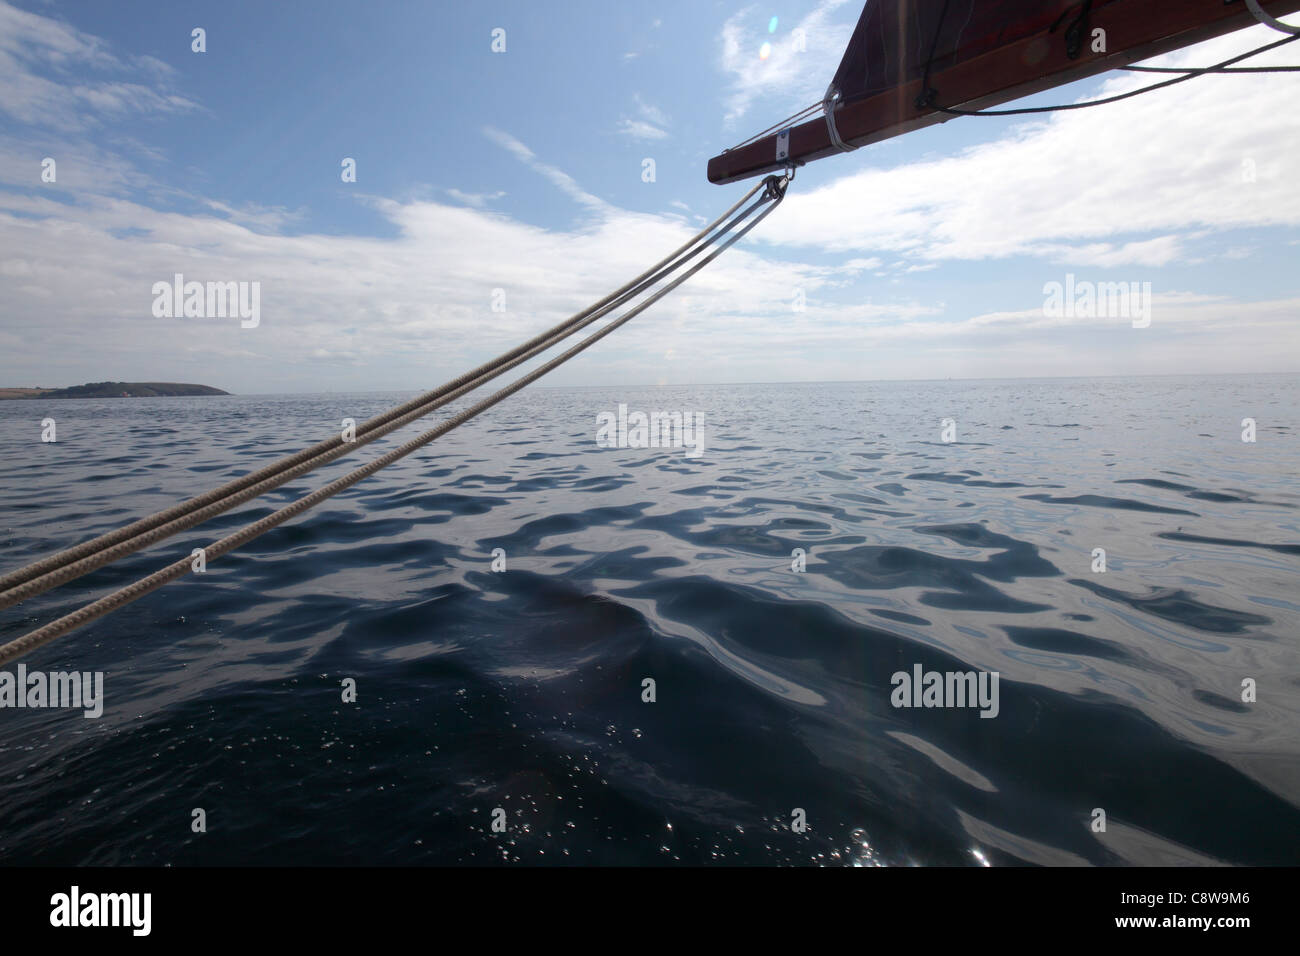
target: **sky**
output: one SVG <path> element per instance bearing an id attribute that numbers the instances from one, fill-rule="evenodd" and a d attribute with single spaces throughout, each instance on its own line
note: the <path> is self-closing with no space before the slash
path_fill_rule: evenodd
<path id="1" fill-rule="evenodd" d="M 748 184 L 710 185 L 707 158 L 821 98 L 861 10 L 860 1 L 509 2 L 56 2 L 0 0 L 0 386 L 60 386 L 100 380 L 194 382 L 245 394 L 431 388 L 594 302 L 662 257 L 739 198 Z M 962 118 L 801 168 L 783 204 L 740 243 L 666 299 L 543 381 L 555 385 L 657 385 L 741 382 L 1300 372 L 1300 73 L 1209 76 L 1110 106 L 1024 118 Z M 155 283 L 184 280 L 258 283 L 260 319 L 157 315 Z M 1092 310 L 1051 310 L 1048 289 L 1122 281 L 1149 292 L 1149 325 Z M 1260 25 L 1151 61 L 1155 65 L 1206 65 L 1281 37 Z M 1038 95 L 1020 105 L 1078 101 L 1151 83 L 1151 76 L 1117 72 Z M 1248 62 L 1300 64 L 1300 42 Z M 355 182 L 344 182 L 343 160 L 355 160 Z M 204 30 L 205 51 L 194 52 L 194 29 Z"/>

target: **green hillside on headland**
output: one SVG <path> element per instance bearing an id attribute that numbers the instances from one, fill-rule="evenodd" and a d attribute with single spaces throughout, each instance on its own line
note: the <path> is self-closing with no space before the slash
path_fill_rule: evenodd
<path id="1" fill-rule="evenodd" d="M 62 388 L 24 387 L 0 388 L 0 399 L 59 399 L 184 396 L 227 395 L 231 393 L 209 386 L 179 383 L 151 382 L 139 383 L 117 382 L 100 382 Z"/>

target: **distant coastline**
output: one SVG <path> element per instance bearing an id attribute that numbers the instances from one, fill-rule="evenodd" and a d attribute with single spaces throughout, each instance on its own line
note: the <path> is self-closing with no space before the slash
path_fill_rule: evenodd
<path id="1" fill-rule="evenodd" d="M 231 393 L 210 386 L 194 384 L 159 382 L 99 382 L 69 387 L 0 387 L 0 400 L 48 399 L 115 398 L 189 396 L 227 395 Z"/>

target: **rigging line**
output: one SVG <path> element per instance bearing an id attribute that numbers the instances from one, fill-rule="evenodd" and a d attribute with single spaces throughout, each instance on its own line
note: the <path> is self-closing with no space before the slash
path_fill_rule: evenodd
<path id="1" fill-rule="evenodd" d="M 818 102 L 807 107 L 754 135 L 726 151 L 729 152 L 743 147 L 774 131 L 786 128 L 794 122 L 822 109 L 822 103 Z"/>
<path id="2" fill-rule="evenodd" d="M 1071 59 L 1077 59 L 1082 48 L 1083 34 L 1087 27 L 1088 19 L 1091 10 L 1092 0 L 1082 0 L 1078 14 L 1072 22 L 1066 27 L 1065 34 L 1067 56 Z M 1064 19 L 1070 8 L 1066 8 L 1048 31 L 1054 33 L 1056 29 Z"/>
<path id="3" fill-rule="evenodd" d="M 917 108 L 921 108 L 932 103 L 938 92 L 930 87 L 930 81 L 932 66 L 943 24 L 946 19 L 950 4 L 950 0 L 945 0 L 932 39 L 930 50 L 926 62 L 922 80 L 921 91 L 918 95 L 916 101 Z"/>
<path id="4" fill-rule="evenodd" d="M 1202 72 L 1218 74 L 1278 73 L 1289 72 L 1300 72 L 1300 65 L 1284 65 L 1268 67 L 1231 67 L 1218 69 L 1210 68 L 1202 68 Z M 1195 72 L 1197 68 L 1154 67 L 1137 66 L 1129 66 L 1116 68 L 1123 71 L 1157 73 L 1188 73 Z"/>
<path id="5" fill-rule="evenodd" d="M 1169 87 L 1206 74 L 1215 72 L 1243 60 L 1300 39 L 1300 33 L 1265 45 L 1208 67 L 1196 68 L 1182 75 L 1134 90 L 1112 96 L 1080 103 L 1002 110 L 978 110 L 974 111 L 940 106 L 929 101 L 924 105 L 939 112 L 962 116 L 1005 116 L 1035 114 L 1080 109 L 1113 103 L 1162 88 Z"/>
<path id="6" fill-rule="evenodd" d="M 765 185 L 761 181 L 715 220 L 678 249 L 642 274 L 588 308 L 501 355 L 458 377 L 361 424 L 357 430 L 355 443 L 344 443 L 340 434 L 179 504 L 0 576 L 0 608 L 15 602 L 3 600 L 4 595 L 16 586 L 82 559 L 170 521 L 196 511 L 257 483 L 337 448 L 368 443 L 362 437 L 391 421 L 441 398 L 558 334 L 574 327 L 592 312 L 611 304 L 616 307 L 622 297 L 698 243 Z"/>
<path id="7" fill-rule="evenodd" d="M 613 320 L 560 355 L 474 405 L 386 454 L 318 489 L 314 492 L 215 542 L 204 549 L 205 556 L 220 557 L 409 454 L 502 401 L 580 353 L 624 324 L 676 288 L 720 255 L 762 221 L 783 200 L 788 178 L 769 176 L 763 182 L 765 192 L 741 217 L 748 217 L 763 204 L 767 206 L 752 221 L 688 271 L 618 318 Z M 21 656 L 188 573 L 192 568 L 192 558 L 187 556 L 88 605 L 0 646 L 0 667 Z"/>
<path id="8" fill-rule="evenodd" d="M 310 471 L 434 411 L 541 353 L 622 305 L 689 261 L 736 227 L 748 213 L 742 213 L 682 258 L 639 284 L 616 302 L 596 310 L 570 329 L 557 333 L 529 350 L 433 402 L 409 412 L 369 432 L 363 441 L 344 444 L 298 464 L 203 507 L 35 578 L 30 579 L 0 594 L 0 608 L 8 607 L 89 573 L 103 566 L 190 528 Z"/>
<path id="9" fill-rule="evenodd" d="M 333 438 L 231 482 L 181 505 L 171 508 L 6 575 L 0 579 L 0 590 L 10 587 L 12 582 L 28 579 L 52 567 L 60 566 L 147 528 L 156 526 L 177 515 L 188 513 L 203 505 L 313 457 L 334 447 L 363 444 L 370 440 L 360 437 L 386 421 L 390 421 L 409 410 L 427 405 L 465 383 L 487 375 L 507 361 L 542 342 L 552 340 L 556 334 L 574 330 L 584 317 L 601 308 L 616 308 L 622 298 L 642 290 L 648 277 L 658 278 L 655 272 L 695 244 L 763 186 L 760 182 L 717 220 L 672 254 L 625 286 L 578 314 L 491 361 L 430 392 L 424 394 L 364 423 L 358 430 L 358 441 L 345 444 L 340 437 Z"/>

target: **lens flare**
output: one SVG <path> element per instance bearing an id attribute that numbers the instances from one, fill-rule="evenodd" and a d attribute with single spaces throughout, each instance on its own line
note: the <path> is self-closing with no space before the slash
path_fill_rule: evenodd
<path id="1" fill-rule="evenodd" d="M 760 60 L 765 60 L 770 56 L 771 50 L 771 44 L 766 42 L 762 44 L 759 53 Z"/>
<path id="2" fill-rule="evenodd" d="M 777 29 L 778 23 L 778 16 L 772 16 L 769 22 L 768 29 L 769 33 L 775 33 Z"/>

